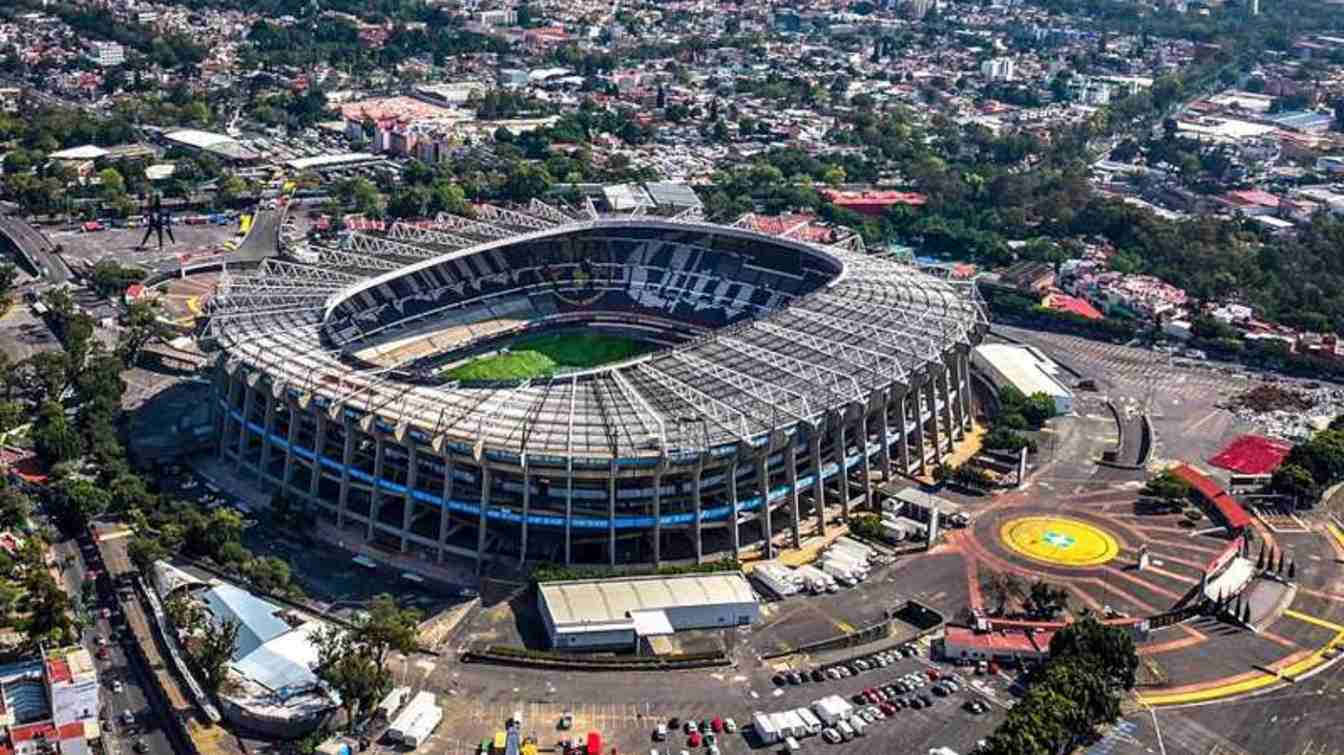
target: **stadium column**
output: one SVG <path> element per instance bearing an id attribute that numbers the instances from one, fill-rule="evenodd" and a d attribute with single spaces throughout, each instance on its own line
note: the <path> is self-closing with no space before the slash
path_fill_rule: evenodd
<path id="1" fill-rule="evenodd" d="M 881 478 L 884 483 L 890 482 L 892 474 L 891 443 L 889 426 L 890 424 L 891 392 L 890 388 L 882 393 L 881 422 L 880 432 L 881 454 Z"/>
<path id="2" fill-rule="evenodd" d="M 616 552 L 616 528 L 615 524 L 616 510 L 616 475 L 618 467 L 614 459 L 609 463 L 608 486 L 608 498 L 609 564 L 614 567 L 617 563 Z"/>
<path id="3" fill-rule="evenodd" d="M 406 553 L 408 549 L 408 534 L 412 526 L 415 502 L 414 491 L 416 486 L 418 473 L 418 448 L 413 438 L 407 434 L 406 438 L 407 460 L 407 469 L 406 486 L 404 497 L 400 538 L 400 553 Z"/>
<path id="4" fill-rule="evenodd" d="M 868 407 L 864 405 L 859 418 L 860 448 L 862 475 L 862 486 L 864 506 L 868 508 L 872 507 L 871 490 L 871 470 L 869 454 L 869 435 L 868 422 L 870 415 Z"/>
<path id="5" fill-rule="evenodd" d="M 356 429 L 353 422 L 343 414 L 342 419 L 344 438 L 341 472 L 341 480 L 338 501 L 338 510 L 337 523 L 339 529 L 344 530 L 346 510 L 347 512 L 350 487 L 350 473 L 353 456 Z"/>
<path id="6" fill-rule="evenodd" d="M 792 519 L 793 549 L 801 548 L 801 526 L 800 497 L 797 484 L 796 449 L 796 434 L 787 437 L 787 444 L 784 451 L 784 458 L 787 480 L 789 488 Z"/>
<path id="7" fill-rule="evenodd" d="M 813 494 L 819 535 L 825 537 L 825 492 L 822 471 L 821 446 L 821 431 L 820 422 L 809 427 L 809 446 L 810 464 L 813 475 Z"/>
<path id="8" fill-rule="evenodd" d="M 730 508 L 731 535 L 731 542 L 735 560 L 740 560 L 741 539 L 740 534 L 739 501 L 737 486 L 737 478 L 738 458 L 735 454 L 728 468 L 728 484 Z"/>
<path id="9" fill-rule="evenodd" d="M 239 399 L 239 394 L 244 388 L 240 369 L 228 375 L 229 384 L 227 391 L 226 405 L 222 411 L 222 426 L 219 447 L 219 456 L 220 462 L 224 460 L 230 437 L 229 429 L 234 422 L 233 413 Z M 242 432 L 242 423 L 239 421 L 239 431 Z"/>
<path id="10" fill-rule="evenodd" d="M 762 522 L 762 532 L 764 544 L 763 557 L 768 560 L 772 559 L 774 554 L 773 541 L 772 513 L 769 497 L 770 490 L 769 467 L 770 444 L 768 442 L 756 457 L 757 470 L 757 480 L 761 497 L 761 508 L 763 520 L 757 520 Z"/>
<path id="11" fill-rule="evenodd" d="M 957 358 L 958 362 L 958 395 L 962 416 L 962 423 L 967 431 L 972 430 L 974 420 L 971 402 L 971 380 L 967 355 L 963 353 L 959 353 Z"/>
<path id="12" fill-rule="evenodd" d="M 285 401 L 288 423 L 286 437 L 285 459 L 282 476 L 282 484 L 281 489 L 287 493 L 292 482 L 295 452 L 294 451 L 298 428 L 301 420 L 294 399 L 286 392 Z"/>
<path id="13" fill-rule="evenodd" d="M 942 451 L 941 436 L 935 385 L 936 381 L 935 377 L 930 376 L 927 382 L 922 386 L 925 390 L 925 397 L 928 403 L 933 444 L 935 464 L 941 459 Z"/>
<path id="14" fill-rule="evenodd" d="M 845 428 L 846 412 L 842 411 L 837 422 L 835 437 L 835 455 L 838 466 L 837 479 L 839 484 L 840 500 L 842 515 L 847 521 L 849 517 L 849 498 L 847 460 L 847 442 Z"/>
<path id="15" fill-rule="evenodd" d="M 525 451 L 520 457 L 523 476 L 523 503 L 519 560 L 520 567 L 525 563 L 528 541 L 528 522 L 530 507 L 530 470 Z"/>
<path id="16" fill-rule="evenodd" d="M 703 533 L 702 510 L 702 481 L 705 455 L 703 451 L 698 457 L 694 474 L 693 487 L 694 521 L 695 560 L 698 565 L 703 562 Z"/>
<path id="17" fill-rule="evenodd" d="M 324 455 L 328 419 L 323 411 L 315 411 L 316 432 L 313 448 L 313 457 L 310 463 L 309 498 L 314 501 L 318 500 L 319 490 L 322 472 L 322 465 L 321 460 Z"/>
<path id="18" fill-rule="evenodd" d="M 450 507 L 449 503 L 453 494 L 453 463 L 451 451 L 445 442 L 442 453 L 444 465 L 444 479 L 442 489 L 440 508 L 437 562 L 442 565 L 444 559 L 450 519 L 449 515 Z"/>
<path id="19" fill-rule="evenodd" d="M 490 492 L 491 480 L 490 468 L 482 460 L 478 460 L 480 464 L 480 498 L 478 510 L 478 531 L 476 575 L 483 574 L 484 559 L 487 531 L 487 511 L 491 498 Z"/>
<path id="20" fill-rule="evenodd" d="M 915 446 L 918 456 L 916 464 L 918 474 L 923 475 L 927 470 L 924 432 L 925 432 L 924 424 L 925 420 L 922 405 L 921 386 L 915 386 L 914 390 L 908 396 L 914 415 L 914 425 Z"/>
<path id="21" fill-rule="evenodd" d="M 373 428 L 373 434 L 375 441 L 375 456 L 373 474 L 373 479 L 371 484 L 370 503 L 366 525 L 366 540 L 372 540 L 375 532 L 375 525 L 378 520 L 383 501 L 383 490 L 380 484 L 383 478 L 385 458 L 385 442 L 383 434 L 377 428 Z"/>
<path id="22" fill-rule="evenodd" d="M 564 547 L 565 565 L 570 565 L 572 561 L 571 545 L 572 541 L 572 508 L 574 480 L 572 455 L 568 455 L 566 466 L 566 490 L 564 532 Z"/>
<path id="23" fill-rule="evenodd" d="M 654 525 L 653 557 L 655 568 L 659 566 L 661 561 L 661 536 L 662 532 L 661 511 L 661 496 L 662 478 L 666 465 L 666 456 L 660 458 L 654 474 L 654 494 L 653 503 Z"/>
<path id="24" fill-rule="evenodd" d="M 264 430 L 262 440 L 262 448 L 257 470 L 258 482 L 263 491 L 266 487 L 266 479 L 269 473 L 270 460 L 273 447 L 273 438 L 275 427 L 277 401 L 270 390 L 260 391 L 266 403 L 264 414 Z"/>
<path id="25" fill-rule="evenodd" d="M 244 385 L 244 402 L 241 420 L 240 419 L 239 435 L 235 465 L 235 470 L 241 470 L 244 459 L 251 414 L 255 398 L 255 375 L 249 375 L 243 379 L 248 383 Z"/>
<path id="26" fill-rule="evenodd" d="M 895 404 L 897 409 L 899 456 L 902 469 L 902 476 L 910 475 L 909 443 L 906 404 L 907 395 L 902 389 L 896 392 Z"/>
<path id="27" fill-rule="evenodd" d="M 942 383 L 943 417 L 947 436 L 949 453 L 953 449 L 956 441 L 964 436 L 959 422 L 953 422 L 953 407 L 954 401 L 951 390 L 951 382 L 952 374 L 949 367 L 945 366 L 940 376 Z"/>

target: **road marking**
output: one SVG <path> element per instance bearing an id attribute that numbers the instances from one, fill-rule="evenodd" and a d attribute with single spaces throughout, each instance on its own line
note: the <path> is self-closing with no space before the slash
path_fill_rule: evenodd
<path id="1" fill-rule="evenodd" d="M 1339 625 L 1292 609 L 1285 609 L 1284 615 L 1331 630 L 1337 633 L 1344 633 L 1344 626 Z"/>

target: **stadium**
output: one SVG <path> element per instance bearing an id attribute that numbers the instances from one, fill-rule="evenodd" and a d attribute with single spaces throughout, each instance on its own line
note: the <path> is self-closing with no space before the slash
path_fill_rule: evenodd
<path id="1" fill-rule="evenodd" d="M 769 558 L 864 502 L 872 478 L 927 472 L 972 425 L 967 354 L 988 326 L 972 286 L 950 282 L 865 250 L 857 236 L 824 244 L 786 229 L 778 234 L 703 222 L 695 209 L 673 216 L 599 214 L 591 205 L 573 214 L 535 201 L 523 210 L 479 205 L 474 219 L 455 217 L 355 230 L 329 246 L 291 239 L 284 254 L 251 272 L 225 275 L 212 301 L 202 343 L 220 351 L 214 385 L 221 460 L 298 500 L 306 500 L 334 524 L 378 545 L 433 561 L 460 556 L 484 563 L 646 564 L 687 563 L 752 552 Z"/>

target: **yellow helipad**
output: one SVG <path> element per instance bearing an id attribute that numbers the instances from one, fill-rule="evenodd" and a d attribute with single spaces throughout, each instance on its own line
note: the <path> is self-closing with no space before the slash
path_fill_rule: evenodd
<path id="1" fill-rule="evenodd" d="M 1096 526 L 1074 519 L 1049 516 L 1032 516 L 1013 519 L 1003 524 L 1000 531 L 1001 540 L 1012 550 L 1032 560 L 1050 565 L 1074 567 L 1088 567 L 1101 565 L 1115 558 L 1119 551 L 1119 544 L 1113 536 Z"/>

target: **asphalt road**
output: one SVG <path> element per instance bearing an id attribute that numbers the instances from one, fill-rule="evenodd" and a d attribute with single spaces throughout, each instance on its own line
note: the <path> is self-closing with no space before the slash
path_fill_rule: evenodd
<path id="1" fill-rule="evenodd" d="M 280 212 L 273 209 L 262 209 L 259 206 L 254 215 L 252 228 L 237 253 L 245 262 L 258 262 L 277 253 L 277 235 L 280 218 Z"/>
<path id="2" fill-rule="evenodd" d="M 164 717 L 153 709 L 147 687 L 149 676 L 127 644 L 133 642 L 109 579 L 98 579 L 98 589 L 85 607 L 92 619 L 81 640 L 94 658 L 99 680 L 105 749 L 108 755 L 120 755 L 131 752 L 136 739 L 143 741 L 145 753 L 169 755 L 175 751 L 162 726 Z M 83 584 L 89 577 L 105 571 L 96 547 L 86 532 L 77 539 L 63 540 L 52 547 L 59 564 L 63 564 L 62 577 L 71 596 L 83 595 Z M 128 727 L 121 718 L 127 710 L 135 717 L 135 723 Z M 105 658 L 98 658 L 100 643 L 106 643 Z M 114 692 L 114 684 L 120 682 L 121 689 Z M 105 608 L 109 616 L 102 616 Z"/>
<path id="3" fill-rule="evenodd" d="M 42 268 L 36 272 L 45 275 L 51 282 L 60 283 L 70 279 L 71 271 L 53 250 L 51 242 L 40 232 L 24 221 L 14 218 L 0 216 L 0 233 L 6 236 Z"/>

